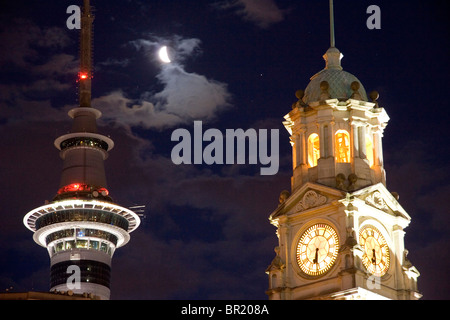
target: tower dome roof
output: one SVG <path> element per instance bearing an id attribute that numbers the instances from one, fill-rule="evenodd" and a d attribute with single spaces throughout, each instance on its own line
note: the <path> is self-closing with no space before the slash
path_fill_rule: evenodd
<path id="1" fill-rule="evenodd" d="M 346 100 L 352 98 L 359 100 L 368 101 L 366 91 L 357 77 L 350 73 L 343 70 L 341 64 L 342 54 L 336 47 L 331 47 L 323 56 L 326 62 L 326 67 L 321 71 L 312 77 L 310 82 L 304 91 L 303 102 L 307 104 L 317 101 L 327 99 L 344 99 Z"/>

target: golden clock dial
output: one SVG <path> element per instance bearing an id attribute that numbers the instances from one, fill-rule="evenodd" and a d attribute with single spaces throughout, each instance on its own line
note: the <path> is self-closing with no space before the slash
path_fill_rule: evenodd
<path id="1" fill-rule="evenodd" d="M 389 249 L 387 243 L 385 239 L 379 230 L 372 226 L 366 226 L 361 229 L 359 235 L 359 242 L 364 251 L 362 258 L 363 264 L 368 271 L 372 274 L 378 276 L 382 276 L 386 273 L 389 268 L 390 256 Z"/>
<path id="2" fill-rule="evenodd" d="M 317 276 L 326 273 L 332 266 L 337 258 L 339 246 L 339 239 L 337 233 L 334 228 L 326 224 L 320 223 L 308 228 L 301 236 L 297 245 L 297 263 L 301 270 L 306 274 L 312 276 Z"/>

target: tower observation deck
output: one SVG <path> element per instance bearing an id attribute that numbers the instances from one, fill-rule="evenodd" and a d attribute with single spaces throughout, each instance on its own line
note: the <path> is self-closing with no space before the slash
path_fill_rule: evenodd
<path id="1" fill-rule="evenodd" d="M 78 75 L 79 95 L 79 106 L 69 111 L 69 115 L 73 120 L 71 132 L 56 139 L 54 143 L 64 162 L 59 190 L 51 202 L 35 209 L 26 214 L 23 220 L 26 227 L 34 233 L 33 240 L 41 246 L 47 248 L 51 260 L 50 283 L 50 291 L 69 291 L 94 295 L 101 299 L 110 299 L 111 260 L 116 249 L 128 243 L 130 239 L 130 233 L 137 229 L 140 223 L 140 218 L 134 211 L 115 204 L 108 191 L 104 166 L 104 162 L 115 143 L 109 138 L 97 132 L 97 119 L 101 117 L 101 112 L 91 106 L 92 54 L 92 28 L 94 18 L 89 0 L 85 0 L 81 19 L 80 54 L 80 71 Z"/>

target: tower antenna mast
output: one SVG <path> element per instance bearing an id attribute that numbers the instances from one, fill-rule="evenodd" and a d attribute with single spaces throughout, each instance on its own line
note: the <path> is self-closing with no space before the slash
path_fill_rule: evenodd
<path id="1" fill-rule="evenodd" d="M 79 85 L 79 97 L 80 107 L 91 107 L 91 91 L 92 69 L 93 53 L 92 55 L 93 35 L 93 24 L 94 18 L 90 4 L 90 0 L 84 0 L 84 5 L 81 20 L 80 47 L 80 62 Z"/>
<path id="2" fill-rule="evenodd" d="M 330 12 L 330 35 L 331 47 L 335 47 L 335 38 L 334 21 L 334 7 L 333 0 L 329 0 Z"/>

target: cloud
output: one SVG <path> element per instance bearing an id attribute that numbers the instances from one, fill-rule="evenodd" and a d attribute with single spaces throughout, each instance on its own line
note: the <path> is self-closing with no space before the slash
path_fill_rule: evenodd
<path id="1" fill-rule="evenodd" d="M 93 100 L 93 105 L 103 111 L 103 121 L 114 122 L 119 125 L 158 129 L 165 129 L 197 120 L 210 121 L 214 120 L 218 113 L 231 105 L 231 95 L 228 91 L 226 84 L 196 73 L 186 71 L 182 63 L 200 52 L 200 40 L 195 38 L 185 39 L 175 35 L 171 40 L 156 38 L 152 40 L 141 39 L 130 42 L 133 47 L 144 54 L 151 62 L 156 62 L 156 51 L 163 45 L 169 45 L 175 57 L 171 64 L 162 65 L 158 62 L 161 66 L 156 78 L 163 89 L 158 92 L 143 91 L 138 98 L 129 98 L 123 90 L 119 89 L 101 97 Z"/>
<path id="2" fill-rule="evenodd" d="M 33 66 L 34 62 L 39 58 L 39 48 L 59 49 L 66 47 L 71 41 L 65 29 L 57 27 L 51 27 L 43 28 L 36 25 L 31 21 L 24 19 L 16 19 L 12 22 L 4 26 L 3 30 L 0 34 L 0 51 L 2 54 L 0 57 L 0 64 L 12 63 L 20 67 L 28 67 Z"/>
<path id="3" fill-rule="evenodd" d="M 0 117 L 1 123 L 19 120 L 25 121 L 44 120 L 61 112 L 57 109 L 52 107 L 52 99 L 59 95 L 63 95 L 74 86 L 74 76 L 77 72 L 79 63 L 74 55 L 61 53 L 71 42 L 66 29 L 57 27 L 41 27 L 26 19 L 17 18 L 6 22 L 2 20 L 0 36 L 0 66 L 5 77 L 8 81 L 0 84 L 0 103 L 2 110 Z"/>
<path id="4" fill-rule="evenodd" d="M 125 96 L 124 92 L 119 90 L 93 100 L 92 105 L 102 111 L 103 115 L 100 121 L 104 123 L 113 123 L 117 125 L 130 128 L 133 127 L 153 128 L 160 129 L 173 126 L 183 121 L 177 115 L 162 111 L 158 111 L 153 103 L 146 101 L 136 101 Z"/>
<path id="5" fill-rule="evenodd" d="M 168 66 L 163 68 L 161 72 L 157 77 L 164 86 L 163 90 L 154 94 L 147 92 L 143 92 L 140 99 L 129 99 L 121 89 L 104 96 L 97 98 L 92 101 L 93 106 L 101 110 L 103 114 L 101 121 L 108 123 L 113 122 L 119 125 L 149 129 L 165 129 L 197 120 L 210 121 L 214 119 L 219 111 L 230 105 L 229 101 L 230 97 L 225 84 L 208 79 L 201 75 L 186 72 L 179 66 Z"/>
<path id="6" fill-rule="evenodd" d="M 159 101 L 158 106 L 168 111 L 167 112 L 179 115 L 181 118 L 189 120 L 196 119 L 202 119 L 209 120 L 213 119 L 217 111 L 224 107 L 229 105 L 228 101 L 230 97 L 225 84 L 213 80 L 209 80 L 204 76 L 193 73 L 188 73 L 178 66 L 168 66 L 163 69 L 158 78 L 165 86 L 163 90 L 154 96 Z"/>
<path id="7" fill-rule="evenodd" d="M 227 89 L 227 85 L 193 72 L 187 72 L 183 64 L 201 53 L 200 40 L 195 38 L 186 38 L 176 35 L 170 38 L 152 36 L 148 39 L 138 39 L 127 44 L 146 57 L 150 63 L 158 67 L 157 76 L 149 69 L 148 76 L 152 78 L 150 82 L 157 83 L 161 90 L 154 92 L 152 88 L 144 89 L 136 96 L 130 97 L 121 84 L 109 93 L 93 99 L 92 104 L 104 113 L 101 121 L 130 128 L 137 127 L 148 129 L 165 129 L 196 120 L 210 121 L 214 119 L 219 112 L 230 106 L 231 95 Z M 4 108 L 1 118 L 10 120 L 17 119 L 36 121 L 67 119 L 67 111 L 76 106 L 75 99 L 66 99 L 70 104 L 54 105 L 52 100 L 57 94 L 61 95 L 64 91 L 73 89 L 75 85 L 73 76 L 78 72 L 79 60 L 72 55 L 61 52 L 70 42 L 66 30 L 59 28 L 42 28 L 29 21 L 20 19 L 0 33 L 0 45 L 4 54 L 0 58 L 0 64 L 27 74 L 27 79 L 15 78 L 7 84 L 0 84 L 0 102 Z M 122 67 L 128 68 L 134 61 L 131 54 L 127 59 L 117 59 L 110 57 L 98 64 L 102 69 Z M 157 51 L 163 44 L 169 46 L 173 55 L 173 63 L 163 66 L 157 59 Z M 10 47 L 2 48 L 6 43 Z M 41 54 L 50 50 L 50 54 Z"/>
<path id="8" fill-rule="evenodd" d="M 187 58 L 191 58 L 201 53 L 200 46 L 202 40 L 195 38 L 184 38 L 178 35 L 175 35 L 170 38 L 166 38 L 152 35 L 151 34 L 150 39 L 139 39 L 129 42 L 135 49 L 139 51 L 143 51 L 149 59 L 149 60 L 154 61 L 157 59 L 156 51 L 164 45 L 169 47 L 169 52 L 173 61 L 178 65 L 185 61 Z"/>
<path id="9" fill-rule="evenodd" d="M 124 59 L 120 60 L 118 59 L 108 58 L 107 60 L 99 63 L 100 66 L 114 66 L 125 67 L 129 65 L 130 61 L 129 59 Z"/>
<path id="10" fill-rule="evenodd" d="M 278 23 L 284 20 L 284 18 L 288 11 L 280 9 L 274 0 L 234 0 L 232 1 L 223 1 L 216 4 L 219 9 L 235 9 L 236 13 L 241 16 L 246 20 L 252 21 L 258 26 L 262 28 L 267 28 L 273 24 Z"/>
<path id="11" fill-rule="evenodd" d="M 35 65 L 31 66 L 31 72 L 38 75 L 47 77 L 71 74 L 77 74 L 79 67 L 79 61 L 73 55 L 65 54 L 56 54 L 51 56 L 49 60 L 44 63 L 39 65 Z"/>

